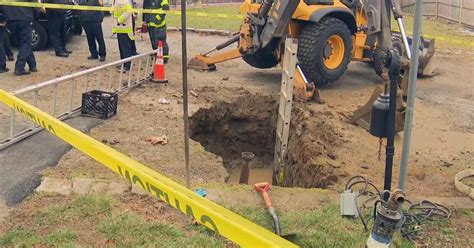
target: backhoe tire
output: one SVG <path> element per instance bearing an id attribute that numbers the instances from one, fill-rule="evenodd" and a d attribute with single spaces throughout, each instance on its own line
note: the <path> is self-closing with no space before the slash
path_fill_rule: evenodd
<path id="1" fill-rule="evenodd" d="M 263 69 L 272 68 L 276 66 L 279 63 L 277 54 L 274 50 L 267 47 L 267 48 L 259 50 L 253 54 L 247 54 L 242 57 L 245 62 L 253 67 Z"/>
<path id="2" fill-rule="evenodd" d="M 298 57 L 299 63 L 304 73 L 308 80 L 313 82 L 318 86 L 327 84 L 336 80 L 344 74 L 351 59 L 352 41 L 351 33 L 347 25 L 341 20 L 331 17 L 326 17 L 316 23 L 308 23 L 301 31 L 299 36 Z"/>
<path id="3" fill-rule="evenodd" d="M 372 63 L 375 73 L 383 79 L 386 80 L 382 75 L 384 72 L 389 71 L 385 68 L 385 64 L 386 52 L 383 51 L 378 48 L 376 48 L 375 50 L 374 48 L 373 54 Z"/>
<path id="4" fill-rule="evenodd" d="M 388 68 L 385 68 L 385 63 L 386 55 L 387 53 L 379 48 L 375 48 L 373 52 L 372 64 L 374 69 L 375 73 L 379 76 L 384 80 L 388 80 L 389 79 L 382 76 L 384 72 L 388 72 Z M 407 56 L 404 48 L 403 41 L 397 37 L 392 37 L 392 41 L 393 47 L 400 57 L 404 56 L 406 57 Z"/>

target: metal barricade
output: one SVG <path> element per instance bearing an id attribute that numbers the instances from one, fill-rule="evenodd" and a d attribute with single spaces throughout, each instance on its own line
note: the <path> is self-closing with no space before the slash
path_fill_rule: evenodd
<path id="1" fill-rule="evenodd" d="M 92 90 L 100 90 L 110 92 L 121 93 L 149 80 L 154 65 L 156 50 L 154 50 L 125 59 L 109 63 L 88 69 L 27 87 L 10 93 L 61 120 L 64 120 L 79 112 L 81 108 L 82 93 Z M 0 106 L 0 150 L 5 148 L 44 129 L 40 125 L 34 124 L 24 118 L 14 110 L 7 110 Z M 130 61 L 130 70 L 125 70 L 124 64 Z"/>

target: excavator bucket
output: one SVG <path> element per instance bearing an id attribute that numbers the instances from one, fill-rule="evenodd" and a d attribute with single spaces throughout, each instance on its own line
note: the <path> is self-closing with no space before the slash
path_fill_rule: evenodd
<path id="1" fill-rule="evenodd" d="M 189 60 L 188 65 L 189 68 L 199 70 L 208 71 L 212 71 L 216 69 L 216 67 L 214 64 L 210 64 L 210 65 L 205 62 L 205 59 L 203 55 L 199 54 L 200 55 L 197 55 L 193 58 Z"/>
<path id="2" fill-rule="evenodd" d="M 351 123 L 356 124 L 365 129 L 368 130 L 370 129 L 371 115 L 372 106 L 375 101 L 382 92 L 383 94 L 383 89 L 381 86 L 377 86 L 374 90 L 370 98 L 366 103 L 366 104 L 361 107 L 353 112 L 353 116 L 350 120 Z M 405 106 L 402 95 L 400 93 L 397 97 L 397 101 L 395 129 L 396 132 L 400 132 L 404 130 L 405 114 Z"/>
<path id="3" fill-rule="evenodd" d="M 435 49 L 434 48 L 434 43 L 435 43 L 434 39 L 422 39 L 423 47 L 421 51 L 419 62 L 418 75 L 423 76 L 429 76 L 433 75 L 434 71 L 433 62 L 433 57 Z"/>

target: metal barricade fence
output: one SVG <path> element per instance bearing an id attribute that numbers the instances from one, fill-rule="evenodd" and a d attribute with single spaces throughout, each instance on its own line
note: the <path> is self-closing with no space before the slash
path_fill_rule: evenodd
<path id="1" fill-rule="evenodd" d="M 150 75 L 153 70 L 155 58 L 156 50 L 154 50 L 128 58 L 98 66 L 68 75 L 30 86 L 11 92 L 14 95 L 52 115 L 60 120 L 64 120 L 79 112 L 81 108 L 82 93 L 92 90 L 100 90 L 109 92 L 120 93 L 132 88 L 150 79 Z M 3 108 L 6 106 L 0 106 L 0 150 L 9 146 L 42 130 L 44 128 L 37 124 L 32 124 L 13 109 Z M 125 70 L 124 64 L 130 61 L 130 71 Z"/>

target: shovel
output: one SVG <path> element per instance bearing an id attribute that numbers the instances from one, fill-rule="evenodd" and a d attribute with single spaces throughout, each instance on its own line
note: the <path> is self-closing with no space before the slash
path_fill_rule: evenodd
<path id="1" fill-rule="evenodd" d="M 255 183 L 254 187 L 256 191 L 262 193 L 262 196 L 266 206 L 273 220 L 274 224 L 275 233 L 279 236 L 290 241 L 294 240 L 296 236 L 296 234 L 291 234 L 283 235 L 281 234 L 280 223 L 272 204 L 270 197 L 268 193 L 270 188 L 270 184 L 267 182 L 262 182 L 260 183 Z"/>

